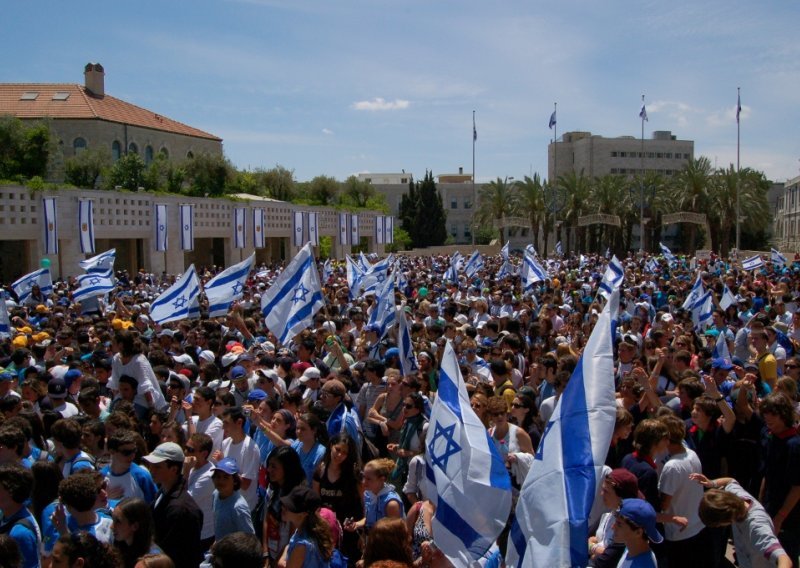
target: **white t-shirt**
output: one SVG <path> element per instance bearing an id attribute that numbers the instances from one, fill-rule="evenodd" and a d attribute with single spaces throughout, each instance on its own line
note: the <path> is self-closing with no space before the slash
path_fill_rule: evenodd
<path id="1" fill-rule="evenodd" d="M 131 376 L 138 381 L 137 393 L 134 402 L 145 407 L 151 406 L 146 397 L 146 393 L 151 393 L 153 400 L 153 406 L 157 411 L 165 410 L 168 406 L 158 383 L 157 379 L 147 358 L 141 354 L 135 355 L 127 364 L 123 363 L 119 353 L 112 358 L 112 373 L 107 387 L 116 392 L 119 387 L 119 378 L 123 375 Z"/>
<path id="2" fill-rule="evenodd" d="M 213 494 L 215 489 L 212 479 L 212 473 L 211 469 L 214 465 L 208 461 L 205 465 L 198 469 L 192 469 L 188 476 L 187 485 L 187 490 L 203 513 L 203 525 L 201 531 L 201 541 L 214 536 Z"/>
<path id="3" fill-rule="evenodd" d="M 201 421 L 198 416 L 192 416 L 192 420 L 194 423 L 196 433 L 202 433 L 211 437 L 213 443 L 212 454 L 216 451 L 222 449 L 223 435 L 223 427 L 222 422 L 219 418 L 212 414 L 210 417 Z"/>
<path id="4" fill-rule="evenodd" d="M 260 451 L 257 445 L 249 436 L 245 436 L 244 440 L 238 444 L 234 444 L 231 438 L 224 439 L 222 445 L 222 451 L 224 456 L 236 459 L 240 472 L 241 477 L 251 480 L 250 486 L 246 491 L 243 487 L 240 491 L 252 511 L 256 505 L 257 499 L 258 476 L 260 456 Z"/>
<path id="5" fill-rule="evenodd" d="M 699 504 L 703 497 L 703 486 L 689 479 L 689 473 L 702 473 L 702 465 L 696 453 L 690 449 L 685 449 L 684 453 L 671 455 L 664 465 L 659 478 L 659 492 L 672 497 L 670 507 L 664 512 L 684 517 L 688 520 L 688 526 L 681 531 L 679 525 L 672 523 L 664 523 L 664 535 L 667 540 L 674 541 L 686 540 L 698 534 L 704 526 L 698 515 Z"/>

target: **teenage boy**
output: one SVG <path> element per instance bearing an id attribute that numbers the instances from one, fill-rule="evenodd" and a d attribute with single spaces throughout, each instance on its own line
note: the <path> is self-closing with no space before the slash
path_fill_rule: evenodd
<path id="1" fill-rule="evenodd" d="M 137 448 L 137 434 L 131 431 L 122 430 L 114 433 L 108 440 L 108 447 L 111 457 L 111 463 L 99 471 L 108 481 L 108 495 L 110 500 L 118 500 L 128 497 L 136 497 L 142 499 L 150 505 L 154 502 L 157 492 L 157 488 L 149 471 L 145 468 L 135 463 Z"/>
<path id="2" fill-rule="evenodd" d="M 614 530 L 614 539 L 626 546 L 617 568 L 658 568 L 657 560 L 650 547 L 651 542 L 657 544 L 662 542 L 663 538 L 656 526 L 656 511 L 647 501 L 640 499 L 625 499 L 615 515 Z"/>
<path id="3" fill-rule="evenodd" d="M 37 522 L 31 512 L 25 507 L 25 503 L 29 501 L 33 485 L 33 476 L 31 472 L 18 465 L 12 464 L 0 465 L 0 511 L 2 515 L 2 524 L 0 524 L 0 534 L 8 534 L 16 542 L 23 559 L 23 568 L 39 568 L 40 564 L 39 552 L 41 544 L 41 537 Z"/>

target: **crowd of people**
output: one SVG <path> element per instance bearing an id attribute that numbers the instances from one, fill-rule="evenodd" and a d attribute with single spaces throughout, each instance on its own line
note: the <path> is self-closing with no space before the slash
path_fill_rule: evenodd
<path id="1" fill-rule="evenodd" d="M 403 372 L 395 327 L 386 334 L 369 321 L 376 297 L 350 294 L 343 262 L 323 282 L 325 305 L 307 329 L 283 345 L 265 325 L 260 300 L 281 269 L 276 265 L 255 270 L 226 317 L 190 319 L 158 326 L 149 316 L 149 305 L 174 279 L 118 272 L 117 289 L 106 298 L 74 304 L 71 279 L 56 282 L 51 296 L 36 290 L 22 303 L 8 286 L 5 291 L 12 332 L 0 342 L 0 566 L 228 567 L 447 566 L 431 522 L 436 514 L 425 472 L 426 434 L 445 342 L 454 346 L 474 411 L 509 470 L 515 499 L 525 478 L 524 454 L 534 454 L 604 305 L 597 292 L 609 259 L 599 256 L 569 256 L 546 261 L 548 278 L 523 291 L 519 275 L 495 277 L 504 259 L 498 254 L 473 275 L 448 282 L 449 257 L 397 257 L 392 277 L 402 274 L 395 303 L 410 327 L 416 370 Z M 614 348 L 617 418 L 587 542 L 590 566 L 727 566 L 733 557 L 739 566 L 797 566 L 800 543 L 800 437 L 797 432 L 800 331 L 800 262 L 748 272 L 722 259 L 629 257 L 621 261 L 625 271 Z M 699 279 L 718 303 L 709 326 L 699 326 L 683 303 Z M 508 528 L 481 563 L 502 566 Z M 726 287 L 736 301 L 719 306 Z M 205 280 L 218 271 L 212 268 L 198 271 Z"/>

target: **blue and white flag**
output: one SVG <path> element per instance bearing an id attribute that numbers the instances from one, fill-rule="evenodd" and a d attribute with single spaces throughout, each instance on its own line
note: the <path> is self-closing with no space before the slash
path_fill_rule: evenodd
<path id="1" fill-rule="evenodd" d="M 643 104 L 639 114 L 639 117 L 644 121 L 649 121 L 645 105 Z"/>
<path id="2" fill-rule="evenodd" d="M 764 263 L 760 255 L 755 255 L 751 257 L 742 261 L 742 266 L 743 270 L 749 271 L 757 269 L 762 267 Z"/>
<path id="3" fill-rule="evenodd" d="M 339 241 L 341 245 L 349 245 L 349 237 L 348 222 L 349 214 L 345 213 L 339 213 Z"/>
<path id="4" fill-rule="evenodd" d="M 349 295 L 351 300 L 356 299 L 360 295 L 363 276 L 363 272 L 358 263 L 349 256 L 351 255 L 346 255 L 346 277 L 349 289 Z"/>
<path id="5" fill-rule="evenodd" d="M 530 255 L 537 259 L 538 255 L 538 254 L 533 244 L 528 244 L 525 249 Z"/>
<path id="6" fill-rule="evenodd" d="M 333 271 L 331 262 L 330 258 L 325 260 L 323 264 L 322 274 L 322 278 L 323 282 L 328 282 L 333 275 Z"/>
<path id="7" fill-rule="evenodd" d="M 384 225 L 385 221 L 385 217 L 380 215 L 375 217 L 375 236 L 377 244 L 385 244 L 385 229 Z"/>
<path id="8" fill-rule="evenodd" d="M 261 306 L 266 325 L 278 338 L 281 343 L 285 344 L 304 329 L 312 324 L 314 316 L 324 305 L 324 300 L 312 250 L 310 244 L 306 244 L 278 277 L 270 288 L 262 295 Z"/>
<path id="9" fill-rule="evenodd" d="M 787 258 L 779 251 L 774 248 L 771 248 L 771 260 L 774 264 L 778 264 L 784 267 L 787 263 Z"/>
<path id="10" fill-rule="evenodd" d="M 465 266 L 464 271 L 466 275 L 470 279 L 474 277 L 477 272 L 481 270 L 484 266 L 484 261 L 482 256 L 476 249 L 471 255 L 468 260 Z"/>
<path id="11" fill-rule="evenodd" d="M 359 216 L 356 214 L 350 214 L 350 246 L 356 246 L 360 243 L 359 220 Z"/>
<path id="12" fill-rule="evenodd" d="M 663 256 L 664 256 L 670 264 L 676 261 L 676 257 L 667 246 L 660 242 L 659 241 L 659 246 Z"/>
<path id="13" fill-rule="evenodd" d="M 208 300 L 209 317 L 218 317 L 227 315 L 232 303 L 243 296 L 246 281 L 253 268 L 255 260 L 255 252 L 249 257 L 241 262 L 229 267 L 207 282 L 203 288 Z"/>
<path id="14" fill-rule="evenodd" d="M 389 257 L 370 266 L 363 274 L 361 283 L 362 287 L 362 292 L 364 295 L 373 294 L 377 294 L 379 289 L 383 286 L 385 282 L 389 277 L 389 269 L 393 262 L 391 254 Z"/>
<path id="15" fill-rule="evenodd" d="M 731 356 L 730 352 L 725 335 L 726 329 L 721 330 L 716 339 L 715 345 L 713 349 L 712 356 L 714 358 L 721 358 L 727 360 L 729 363 L 731 360 Z"/>
<path id="16" fill-rule="evenodd" d="M 506 259 L 502 264 L 495 277 L 496 281 L 507 277 L 511 277 L 515 275 L 515 271 L 514 267 L 510 261 Z"/>
<path id="17" fill-rule="evenodd" d="M 549 129 L 553 129 L 553 127 L 557 125 L 557 120 L 556 111 L 554 110 L 551 115 L 549 120 L 549 124 L 548 125 Z"/>
<path id="18" fill-rule="evenodd" d="M 384 219 L 384 233 L 385 231 L 384 242 L 386 244 L 394 244 L 394 218 L 390 216 L 386 216 Z"/>
<path id="19" fill-rule="evenodd" d="M 408 280 L 400 265 L 400 261 L 396 261 L 392 269 L 392 273 L 395 280 L 396 289 L 405 295 L 409 285 Z"/>
<path id="20" fill-rule="evenodd" d="M 11 325 L 7 306 L 4 298 L 0 298 L 0 338 L 5 338 L 10 337 L 11 333 Z"/>
<path id="21" fill-rule="evenodd" d="M 302 247 L 306 241 L 304 238 L 304 215 L 302 211 L 296 211 L 292 213 L 293 225 L 292 233 L 293 235 L 292 244 L 296 247 Z"/>
<path id="22" fill-rule="evenodd" d="M 585 266 L 588 261 L 587 257 L 583 254 L 579 254 L 579 269 L 581 269 Z"/>
<path id="23" fill-rule="evenodd" d="M 233 224 L 234 230 L 234 248 L 240 249 L 246 247 L 246 208 L 236 207 L 233 212 L 234 214 Z"/>
<path id="24" fill-rule="evenodd" d="M 693 310 L 699 302 L 701 302 L 705 294 L 705 287 L 702 280 L 698 274 L 698 276 L 691 290 L 687 296 L 682 306 L 683 309 L 689 310 Z"/>
<path id="25" fill-rule="evenodd" d="M 82 254 L 95 254 L 95 244 L 93 220 L 93 200 L 87 199 L 79 199 L 79 206 L 78 229 L 80 237 L 80 246 Z"/>
<path id="26" fill-rule="evenodd" d="M 364 273 L 370 272 L 372 265 L 368 258 L 364 255 L 363 251 L 359 251 L 359 256 L 358 260 L 359 266 Z"/>
<path id="27" fill-rule="evenodd" d="M 398 324 L 397 341 L 397 345 L 400 355 L 399 360 L 403 376 L 413 375 L 418 369 L 417 360 L 413 348 L 413 344 L 410 331 L 410 326 L 407 319 L 404 306 L 400 306 L 397 310 L 396 316 Z"/>
<path id="28" fill-rule="evenodd" d="M 150 316 L 156 323 L 161 324 L 195 317 L 199 317 L 200 311 L 199 307 L 200 289 L 200 283 L 193 263 L 186 271 L 179 280 L 162 293 L 152 304 L 150 310 Z"/>
<path id="29" fill-rule="evenodd" d="M 425 458 L 427 479 L 431 485 L 428 494 L 436 509 L 432 524 L 437 546 L 454 566 L 470 566 L 485 555 L 505 526 L 511 510 L 511 482 L 503 460 L 498 452 L 485 427 L 472 409 L 465 385 L 452 344 L 449 340 L 444 347 L 437 396 L 432 408 L 427 436 Z"/>
<path id="30" fill-rule="evenodd" d="M 652 274 L 658 272 L 659 268 L 659 264 L 655 258 L 651 257 L 646 263 L 645 266 L 645 270 Z"/>
<path id="31" fill-rule="evenodd" d="M 464 262 L 463 256 L 460 252 L 456 251 L 451 258 L 450 265 L 444 276 L 444 280 L 449 282 L 458 283 L 458 273 L 462 270 Z"/>
<path id="32" fill-rule="evenodd" d="M 719 302 L 720 308 L 726 311 L 728 307 L 732 305 L 736 305 L 736 298 L 728 287 L 729 286 L 725 285 L 722 296 Z"/>
<path id="33" fill-rule="evenodd" d="M 607 259 L 611 257 L 611 252 L 610 247 L 607 247 L 607 249 L 605 253 L 605 258 Z"/>
<path id="34" fill-rule="evenodd" d="M 544 269 L 527 249 L 523 258 L 523 262 L 521 270 L 521 276 L 523 291 L 530 291 L 536 282 L 546 281 L 547 275 Z"/>
<path id="35" fill-rule="evenodd" d="M 193 205 L 189 204 L 181 204 L 179 207 L 179 211 L 181 231 L 181 250 L 186 251 L 192 251 L 194 248 L 193 213 Z"/>
<path id="36" fill-rule="evenodd" d="M 154 226 L 155 250 L 161 252 L 167 251 L 168 245 L 168 229 L 167 208 L 167 204 L 156 204 L 154 207 L 155 212 L 154 213 L 155 219 Z"/>
<path id="37" fill-rule="evenodd" d="M 77 277 L 77 287 L 73 292 L 73 302 L 81 302 L 88 298 L 99 296 L 103 296 L 113 291 L 116 286 L 116 281 L 113 274 L 113 270 L 109 269 L 101 272 L 95 271 Z"/>
<path id="38" fill-rule="evenodd" d="M 396 315 L 395 292 L 394 279 L 388 277 L 385 282 L 376 295 L 376 302 L 370 314 L 369 323 L 379 326 L 378 336 L 382 339 L 388 332 L 390 328 L 396 322 Z"/>
<path id="39" fill-rule="evenodd" d="M 619 309 L 619 289 L 612 294 L 603 310 L 580 359 L 545 429 L 530 470 L 521 490 L 516 509 L 516 519 L 511 528 L 506 559 L 508 567 L 554 567 L 586 566 L 588 561 L 589 516 L 600 482 L 616 419 L 616 409 L 612 347 L 612 318 Z"/>
<path id="40" fill-rule="evenodd" d="M 43 198 L 44 228 L 45 255 L 58 254 L 58 232 L 57 215 L 56 198 Z"/>
<path id="41" fill-rule="evenodd" d="M 508 261 L 509 260 L 510 248 L 510 243 L 508 240 L 505 245 L 502 248 L 500 252 L 502 257 L 504 261 Z"/>
<path id="42" fill-rule="evenodd" d="M 319 232 L 318 213 L 314 212 L 310 212 L 307 214 L 308 220 L 308 224 L 309 242 L 314 246 L 319 246 Z"/>
<path id="43" fill-rule="evenodd" d="M 563 247 L 561 241 L 558 241 L 556 244 L 555 251 L 557 255 L 562 256 L 563 256 Z"/>
<path id="44" fill-rule="evenodd" d="M 692 318 L 695 328 L 702 330 L 711 325 L 714 307 L 713 302 L 712 291 L 708 290 L 699 300 L 692 309 Z"/>
<path id="45" fill-rule="evenodd" d="M 20 304 L 24 303 L 31 294 L 31 290 L 34 285 L 38 285 L 43 295 L 48 296 L 53 292 L 53 288 L 51 276 L 49 268 L 43 268 L 28 274 L 15 281 L 11 286 L 18 297 Z"/>
<path id="46" fill-rule="evenodd" d="M 79 262 L 80 267 L 87 272 L 104 272 L 108 270 L 113 270 L 116 252 L 113 248 L 96 256 Z"/>
<path id="47" fill-rule="evenodd" d="M 624 279 L 624 269 L 621 263 L 614 254 L 608 265 L 599 286 L 598 294 L 609 300 L 609 298 L 612 292 L 620 287 Z"/>
<path id="48" fill-rule="evenodd" d="M 265 216 L 265 209 L 253 209 L 253 236 L 254 248 L 260 249 L 265 247 L 265 227 L 266 223 Z"/>

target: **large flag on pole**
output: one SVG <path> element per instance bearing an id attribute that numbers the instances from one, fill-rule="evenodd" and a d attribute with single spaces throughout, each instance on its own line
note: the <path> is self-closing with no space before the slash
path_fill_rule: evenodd
<path id="1" fill-rule="evenodd" d="M 193 205 L 189 204 L 181 204 L 179 207 L 181 234 L 181 250 L 186 251 L 192 251 L 194 247 L 193 216 Z"/>
<path id="2" fill-rule="evenodd" d="M 416 358 L 413 349 L 413 345 L 408 321 L 405 312 L 405 306 L 398 307 L 397 317 L 398 325 L 397 345 L 400 355 L 400 363 L 403 376 L 407 376 L 415 373 L 418 369 Z"/>
<path id="3" fill-rule="evenodd" d="M 614 428 L 617 407 L 615 402 L 612 345 L 612 317 L 618 312 L 619 292 L 616 288 L 605 306 L 582 355 L 546 427 L 530 470 L 521 490 L 516 509 L 516 519 L 511 528 L 506 562 L 508 566 L 549 567 L 586 566 L 588 561 L 589 516 L 597 491 Z"/>
<path id="4" fill-rule="evenodd" d="M 225 316 L 228 312 L 232 303 L 242 297 L 246 281 L 255 261 L 255 252 L 249 257 L 241 262 L 229 267 L 207 282 L 203 288 L 207 297 L 209 306 L 209 317 Z"/>
<path id="5" fill-rule="evenodd" d="M 93 201 L 89 199 L 79 199 L 79 213 L 78 226 L 80 238 L 80 246 L 82 254 L 95 254 L 95 245 L 93 221 Z"/>
<path id="6" fill-rule="evenodd" d="M 614 289 L 618 289 L 624 280 L 624 269 L 621 263 L 615 255 L 614 255 L 609 263 L 599 286 L 598 294 L 607 299 L 609 298 Z"/>
<path id="7" fill-rule="evenodd" d="M 265 227 L 266 223 L 265 218 L 265 209 L 253 209 L 253 236 L 254 248 L 260 249 L 265 247 Z"/>
<path id="8" fill-rule="evenodd" d="M 87 272 L 104 272 L 111 269 L 112 271 L 114 266 L 116 250 L 112 248 L 96 256 L 79 262 L 80 267 Z"/>
<path id="9" fill-rule="evenodd" d="M 31 290 L 34 285 L 38 285 L 43 295 L 47 296 L 53 292 L 53 288 L 51 276 L 49 268 L 43 268 L 28 274 L 20 278 L 11 285 L 13 290 L 17 294 L 20 304 L 24 303 L 31 294 Z"/>
<path id="10" fill-rule="evenodd" d="M 58 254 L 58 230 L 57 217 L 56 198 L 43 198 L 44 225 L 45 254 Z"/>
<path id="11" fill-rule="evenodd" d="M 87 298 L 98 296 L 102 296 L 114 290 L 116 286 L 115 278 L 113 272 L 110 268 L 105 271 L 93 271 L 81 276 L 77 277 L 78 286 L 73 292 L 73 301 L 80 302 Z"/>
<path id="12" fill-rule="evenodd" d="M 548 127 L 551 129 L 555 126 L 556 126 L 557 122 L 556 111 L 554 110 L 551 115 L 549 121 Z"/>
<path id="13" fill-rule="evenodd" d="M 152 304 L 150 310 L 150 315 L 155 322 L 161 324 L 199 316 L 199 306 L 200 284 L 193 263 L 185 272 L 182 277 L 160 295 Z"/>
<path id="14" fill-rule="evenodd" d="M 285 344 L 313 322 L 314 315 L 323 307 L 324 303 L 319 276 L 310 243 L 307 243 L 294 258 L 262 297 L 261 306 L 266 326 L 277 336 L 281 343 Z"/>
<path id="15" fill-rule="evenodd" d="M 238 208 L 234 208 L 234 247 L 238 249 L 245 248 L 246 244 L 246 209 L 237 207 Z"/>
<path id="16" fill-rule="evenodd" d="M 649 121 L 646 109 L 646 106 L 643 104 L 640 111 L 639 116 L 643 121 Z"/>
<path id="17" fill-rule="evenodd" d="M 465 385 L 452 344 L 448 341 L 444 347 L 437 396 L 432 409 L 427 437 L 426 468 L 427 479 L 432 485 L 428 494 L 436 509 L 432 524 L 437 546 L 454 566 L 470 566 L 483 557 L 506 525 L 511 507 L 511 487 L 509 475 L 503 461 L 483 424 L 472 409 Z"/>
<path id="18" fill-rule="evenodd" d="M 161 252 L 167 251 L 168 245 L 168 232 L 167 209 L 167 204 L 155 204 L 155 221 L 154 225 L 155 233 L 155 250 Z"/>

